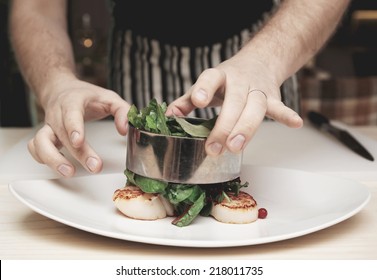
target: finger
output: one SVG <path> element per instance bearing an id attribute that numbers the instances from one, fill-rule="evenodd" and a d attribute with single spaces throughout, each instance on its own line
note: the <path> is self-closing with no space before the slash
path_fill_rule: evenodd
<path id="1" fill-rule="evenodd" d="M 215 106 L 221 104 L 223 100 L 221 93 L 223 92 L 225 85 L 225 75 L 222 71 L 215 69 L 211 68 L 204 71 L 198 78 L 195 84 L 182 96 L 174 101 L 168 106 L 167 111 L 167 115 L 187 115 L 195 109 L 198 108 L 203 108 L 209 105 Z"/>
<path id="2" fill-rule="evenodd" d="M 70 109 L 64 112 L 63 111 L 64 125 L 66 133 L 60 131 L 58 136 L 63 145 L 76 160 L 88 171 L 92 173 L 99 173 L 102 169 L 103 163 L 101 159 L 98 155 L 85 139 L 84 134 L 84 113 L 79 102 L 76 104 L 72 104 L 69 106 L 65 106 Z M 115 93 L 111 91 L 107 91 L 103 94 L 95 97 L 94 99 L 90 100 L 86 106 L 89 109 L 87 118 L 94 119 L 112 114 L 115 118 L 116 125 L 118 132 L 124 135 L 127 131 L 127 114 L 130 106 L 121 98 Z M 65 134 L 71 136 L 66 138 Z"/>
<path id="3" fill-rule="evenodd" d="M 65 177 L 69 177 L 73 176 L 75 172 L 75 168 L 72 163 L 68 160 L 60 153 L 59 149 L 61 146 L 61 144 L 50 127 L 47 124 L 40 129 L 32 140 L 28 144 L 28 148 L 34 159 L 41 163 L 45 164 L 60 174 Z"/>
<path id="4" fill-rule="evenodd" d="M 124 135 L 127 133 L 128 124 L 128 120 L 127 115 L 130 108 L 130 105 L 116 93 L 110 90 L 104 90 L 101 94 L 96 96 L 90 105 L 91 110 L 87 114 L 91 112 L 97 112 L 97 117 L 93 116 L 89 119 L 99 119 L 98 115 L 100 115 L 102 118 L 111 115 L 114 117 L 114 122 L 117 130 L 119 134 Z M 98 113 L 100 110 L 102 113 Z"/>
<path id="5" fill-rule="evenodd" d="M 81 133 L 80 131 L 80 136 L 84 139 L 77 148 L 73 146 L 71 142 L 71 138 L 68 138 L 66 131 L 60 131 L 58 135 L 55 131 L 55 133 L 65 149 L 70 153 L 72 157 L 78 161 L 86 170 L 92 173 L 99 173 L 102 169 L 102 161 L 100 158 L 85 139 L 83 128 Z M 75 128 L 76 129 L 79 130 L 79 126 L 76 125 Z M 76 130 L 73 131 L 74 134 Z"/>
<path id="6" fill-rule="evenodd" d="M 192 103 L 191 98 L 191 88 L 187 93 L 173 101 L 167 108 L 166 113 L 166 115 L 170 116 L 172 115 L 179 116 L 183 116 L 187 115 L 191 112 L 196 108 L 194 104 Z"/>
<path id="7" fill-rule="evenodd" d="M 252 90 L 254 91 L 249 92 L 247 98 L 247 104 L 244 108 L 241 115 L 237 121 L 226 141 L 226 146 L 228 150 L 234 153 L 238 153 L 242 151 L 251 139 L 255 133 L 257 129 L 263 120 L 267 109 L 267 96 L 261 91 Z"/>
<path id="8" fill-rule="evenodd" d="M 268 105 L 268 109 L 266 115 L 271 118 L 290 127 L 294 128 L 298 128 L 302 127 L 303 123 L 302 119 L 295 111 L 288 107 L 283 104 L 283 102 L 276 100 L 271 100 Z"/>
<path id="9" fill-rule="evenodd" d="M 82 146 L 85 140 L 84 129 L 84 112 L 75 106 L 71 106 L 69 111 L 64 111 L 63 114 L 63 122 L 65 130 L 65 133 L 69 139 L 70 143 L 74 148 L 78 148 Z"/>
<path id="10" fill-rule="evenodd" d="M 218 117 L 215 125 L 207 139 L 206 144 L 206 150 L 208 154 L 213 156 L 218 155 L 224 152 L 226 147 L 226 141 L 231 133 L 239 118 L 245 106 L 247 97 L 247 87 L 237 86 L 239 87 L 233 87 L 230 91 L 225 94 L 225 99 L 220 113 Z"/>
<path id="11" fill-rule="evenodd" d="M 120 135 L 125 135 L 127 134 L 128 126 L 128 119 L 127 115 L 130 108 L 130 105 L 126 102 L 124 100 L 120 100 L 120 101 L 113 104 L 111 108 L 111 113 L 114 117 L 114 119 L 115 125 L 117 130 Z"/>
<path id="12" fill-rule="evenodd" d="M 53 131 L 57 138 L 61 143 L 64 148 L 70 153 L 72 157 L 76 160 L 88 171 L 92 173 L 99 173 L 102 169 L 102 161 L 95 151 L 91 148 L 87 141 L 85 141 L 84 130 L 84 125 L 83 116 L 80 110 L 74 107 L 76 106 L 71 106 L 71 111 L 64 111 L 62 116 L 63 128 L 61 126 L 57 126 L 60 128 Z"/>
<path id="13" fill-rule="evenodd" d="M 225 73 L 217 69 L 212 68 L 204 70 L 198 78 L 196 82 L 193 86 L 191 90 L 192 94 L 191 95 L 191 100 L 193 105 L 199 108 L 207 107 L 210 103 L 213 105 L 218 105 L 213 103 L 215 97 L 222 100 L 224 98 L 217 95 L 223 92 L 225 87 L 226 77 Z"/>
<path id="14" fill-rule="evenodd" d="M 101 159 L 91 146 L 89 144 L 87 141 L 83 141 L 85 142 L 78 148 L 73 148 L 68 142 L 67 144 L 63 143 L 64 146 L 71 155 L 88 171 L 92 173 L 97 173 L 101 171 L 103 166 L 103 163 Z"/>
<path id="15" fill-rule="evenodd" d="M 39 156 L 36 150 L 35 143 L 35 138 L 33 138 L 29 140 L 28 143 L 27 147 L 29 152 L 35 160 L 39 163 L 43 164 L 44 162 L 42 160 Z"/>

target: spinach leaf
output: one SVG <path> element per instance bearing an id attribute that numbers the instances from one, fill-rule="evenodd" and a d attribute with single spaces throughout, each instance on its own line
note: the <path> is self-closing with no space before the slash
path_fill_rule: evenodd
<path id="1" fill-rule="evenodd" d="M 217 120 L 217 117 L 219 116 L 216 116 L 212 118 L 205 121 L 200 125 L 202 125 L 206 127 L 210 130 L 212 130 Z"/>
<path id="2" fill-rule="evenodd" d="M 188 206 L 187 210 L 180 216 L 175 219 L 172 223 L 177 226 L 182 227 L 189 225 L 199 214 L 200 212 L 203 208 L 205 204 L 205 192 L 202 192 L 201 194 L 192 205 Z"/>
<path id="3" fill-rule="evenodd" d="M 169 128 L 167 124 L 168 117 L 164 116 L 167 108 L 166 103 L 158 104 L 155 98 L 150 101 L 148 106 L 144 108 L 139 111 L 136 106 L 132 105 L 128 113 L 128 119 L 131 124 L 136 128 L 142 130 L 148 131 L 154 133 L 167 135 L 171 135 Z"/>
<path id="4" fill-rule="evenodd" d="M 135 173 L 134 173 L 127 169 L 125 169 L 124 174 L 126 175 L 127 181 L 128 182 L 132 184 L 132 185 L 136 185 L 136 183 L 134 179 Z"/>
<path id="5" fill-rule="evenodd" d="M 198 185 L 176 184 L 170 184 L 168 189 L 166 190 L 165 197 L 174 205 L 176 205 L 183 202 L 186 203 L 191 204 L 195 201 L 196 201 L 203 191 L 202 190 Z"/>
<path id="6" fill-rule="evenodd" d="M 153 179 L 139 175 L 136 174 L 127 169 L 126 168 L 125 173 L 127 177 L 127 180 L 134 185 L 139 187 L 143 192 L 148 193 L 164 193 L 169 183 L 166 182 Z"/>
<path id="7" fill-rule="evenodd" d="M 176 122 L 182 127 L 184 131 L 193 137 L 196 137 L 205 138 L 210 134 L 211 130 L 201 124 L 193 124 L 189 122 L 185 119 L 180 117 L 175 117 Z"/>
<path id="8" fill-rule="evenodd" d="M 158 104 L 157 100 L 154 98 L 149 102 L 148 106 L 139 111 L 134 104 L 132 105 L 128 113 L 128 120 L 135 128 L 158 134 L 178 136 L 181 137 L 193 137 L 206 138 L 209 134 L 214 126 L 217 116 L 211 119 L 203 121 L 200 123 L 193 123 L 188 119 L 180 117 L 169 117 L 165 115 L 167 106 L 165 102 Z"/>
<path id="9" fill-rule="evenodd" d="M 157 127 L 161 134 L 165 135 L 169 135 L 171 134 L 169 129 L 167 125 L 167 117 L 165 116 L 166 108 L 165 103 L 162 104 L 165 106 L 158 106 L 160 105 L 156 104 L 157 117 L 156 124 L 157 122 Z M 155 99 L 153 100 L 157 103 Z"/>
<path id="10" fill-rule="evenodd" d="M 155 112 L 150 112 L 150 114 L 145 117 L 146 124 L 145 125 L 145 129 L 151 132 L 157 133 L 159 132 L 157 126 L 157 116 Z"/>
<path id="11" fill-rule="evenodd" d="M 135 179 L 136 185 L 140 187 L 142 191 L 143 191 L 147 193 L 163 193 L 166 188 L 168 185 L 168 183 L 166 182 L 153 179 L 137 175 Z"/>
<path id="12" fill-rule="evenodd" d="M 144 125 L 143 125 L 142 121 L 141 114 L 139 116 L 139 112 L 135 105 L 132 105 L 129 110 L 128 113 L 128 120 L 135 128 L 142 129 Z"/>

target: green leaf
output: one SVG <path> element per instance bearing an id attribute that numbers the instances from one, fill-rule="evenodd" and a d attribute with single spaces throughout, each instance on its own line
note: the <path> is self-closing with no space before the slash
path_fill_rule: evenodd
<path id="1" fill-rule="evenodd" d="M 144 192 L 149 193 L 163 193 L 168 185 L 168 183 L 166 182 L 153 179 L 142 176 L 135 174 L 135 182 L 138 187 Z"/>
<path id="2" fill-rule="evenodd" d="M 146 119 L 146 124 L 145 129 L 151 132 L 158 133 L 157 120 L 157 116 L 154 112 L 150 112 L 150 114 L 146 116 L 145 121 Z"/>
<path id="3" fill-rule="evenodd" d="M 199 214 L 202 216 L 206 217 L 210 216 L 211 212 L 213 208 L 213 203 L 211 202 L 207 202 L 202 209 Z"/>
<path id="4" fill-rule="evenodd" d="M 136 128 L 141 129 L 143 128 L 143 124 L 141 119 L 141 115 L 139 115 L 139 112 L 135 105 L 132 105 L 129 110 L 128 113 L 128 121 Z"/>
<path id="5" fill-rule="evenodd" d="M 182 137 L 195 137 L 206 138 L 214 126 L 216 121 L 217 117 L 207 120 L 202 121 L 199 124 L 190 122 L 184 118 L 180 117 L 169 117 L 165 115 L 167 108 L 167 104 L 163 101 L 160 105 L 154 97 L 146 107 L 141 109 L 140 112 L 133 104 L 130 108 L 128 115 L 129 121 L 135 128 L 159 134 L 168 135 L 172 135 Z"/>
<path id="6" fill-rule="evenodd" d="M 183 118 L 179 117 L 175 117 L 175 119 L 180 126 L 181 124 L 181 126 L 185 132 L 194 137 L 206 138 L 210 134 L 211 130 L 201 124 L 196 125 L 189 122 Z"/>
<path id="7" fill-rule="evenodd" d="M 128 181 L 132 184 L 139 187 L 143 192 L 150 193 L 164 193 L 166 188 L 167 188 L 168 184 L 169 183 L 153 179 L 136 174 L 130 170 L 126 169 L 124 172 L 126 176 Z"/>
<path id="8" fill-rule="evenodd" d="M 127 179 L 128 182 L 134 185 L 136 185 L 136 183 L 134 179 L 134 175 L 136 174 L 127 169 L 125 169 L 124 174 L 126 175 Z"/>
<path id="9" fill-rule="evenodd" d="M 190 206 L 188 208 L 184 214 L 174 220 L 173 221 L 172 223 L 177 226 L 180 227 L 188 226 L 199 214 L 203 208 L 205 204 L 205 192 L 202 192 L 201 194 L 195 202 Z"/>
<path id="10" fill-rule="evenodd" d="M 192 204 L 201 194 L 203 192 L 199 185 L 183 184 L 170 184 L 169 187 L 166 192 L 165 196 L 172 204 L 176 205 L 183 202 L 184 203 Z"/>
<path id="11" fill-rule="evenodd" d="M 128 113 L 128 117 L 129 121 L 135 128 L 159 134 L 171 135 L 170 129 L 167 124 L 168 119 L 165 114 L 167 107 L 166 103 L 164 102 L 160 105 L 154 97 L 149 103 L 148 106 L 140 110 L 140 113 L 134 104 L 131 106 Z"/>
<path id="12" fill-rule="evenodd" d="M 156 121 L 158 130 L 164 135 L 171 135 L 170 131 L 167 125 L 167 117 L 165 116 L 166 106 L 163 107 L 157 104 L 157 112 L 156 110 L 157 117 Z"/>
<path id="13" fill-rule="evenodd" d="M 241 188 L 245 188 L 248 187 L 249 183 L 247 182 L 246 181 L 243 185 L 239 180 L 234 180 L 227 183 L 227 188 L 223 191 L 235 193 L 236 197 L 239 193 Z"/>
<path id="14" fill-rule="evenodd" d="M 202 125 L 209 129 L 210 130 L 212 130 L 215 125 L 218 116 L 216 116 L 212 118 L 205 121 L 200 125 Z"/>
<path id="15" fill-rule="evenodd" d="M 191 186 L 190 185 L 174 184 L 175 185 L 171 185 L 167 191 L 166 196 L 166 197 L 171 203 L 175 205 L 180 203 L 186 200 L 192 194 L 193 190 Z"/>

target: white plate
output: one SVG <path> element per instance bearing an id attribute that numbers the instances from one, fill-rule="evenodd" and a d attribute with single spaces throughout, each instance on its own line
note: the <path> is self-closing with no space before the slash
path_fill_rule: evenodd
<path id="1" fill-rule="evenodd" d="M 172 217 L 154 221 L 141 221 L 129 219 L 117 211 L 112 201 L 113 192 L 124 185 L 125 177 L 122 173 L 117 174 L 97 175 L 67 179 L 16 181 L 9 185 L 11 192 L 22 202 L 38 213 L 62 223 L 82 230 L 109 237 L 138 242 L 173 246 L 192 247 L 223 247 L 252 245 L 273 242 L 293 238 L 314 232 L 336 224 L 356 214 L 366 205 L 370 198 L 370 194 L 367 188 L 356 181 L 295 170 L 247 165 L 243 167 L 241 178 L 243 182 L 248 181 L 250 185 L 246 190 L 254 196 L 260 206 L 268 209 L 268 216 L 265 220 L 260 219 L 251 224 L 237 225 L 223 224 L 211 218 L 199 217 L 189 226 L 181 228 L 171 225 Z"/>

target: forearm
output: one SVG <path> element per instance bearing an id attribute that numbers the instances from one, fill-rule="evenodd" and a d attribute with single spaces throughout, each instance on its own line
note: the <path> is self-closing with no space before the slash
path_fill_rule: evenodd
<path id="1" fill-rule="evenodd" d="M 283 0 L 279 9 L 256 36 L 241 50 L 241 52 L 258 60 L 269 69 L 269 73 L 274 73 L 277 85 L 281 83 L 294 73 L 300 68 L 321 49 L 334 32 L 344 13 L 350 1 L 348 0 L 338 0 L 334 1 L 324 0 Z"/>
<path id="2" fill-rule="evenodd" d="M 10 22 L 10 32 L 12 45 L 21 71 L 27 83 L 31 89 L 37 96 L 44 108 L 49 93 L 55 84 L 61 82 L 66 78 L 74 77 L 75 66 L 72 48 L 69 37 L 67 33 L 66 4 L 66 0 L 30 0 L 26 1 L 22 0 L 14 0 L 11 7 Z"/>

